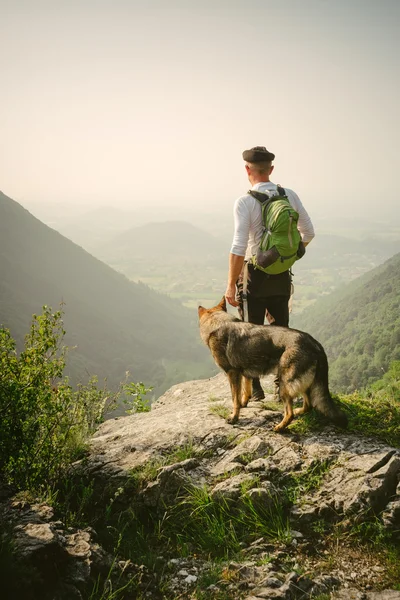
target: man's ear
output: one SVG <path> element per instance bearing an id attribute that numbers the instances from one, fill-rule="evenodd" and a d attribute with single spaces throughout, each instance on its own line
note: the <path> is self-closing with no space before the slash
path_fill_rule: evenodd
<path id="1" fill-rule="evenodd" d="M 270 170 L 270 175 L 274 169 L 274 165 L 271 165 Z"/>
<path id="2" fill-rule="evenodd" d="M 223 295 L 222 299 L 218 305 L 219 306 L 217 307 L 226 312 L 227 311 L 225 295 L 224 297 Z"/>

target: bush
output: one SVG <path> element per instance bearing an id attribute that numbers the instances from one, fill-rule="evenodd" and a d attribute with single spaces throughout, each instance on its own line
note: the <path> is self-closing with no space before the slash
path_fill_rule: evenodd
<path id="1" fill-rule="evenodd" d="M 80 385 L 74 391 L 63 374 L 65 364 L 66 348 L 61 345 L 64 333 L 61 311 L 53 313 L 50 308 L 44 306 L 42 316 L 34 315 L 30 331 L 26 337 L 24 350 L 18 355 L 15 344 L 8 329 L 0 328 L 0 469 L 8 483 L 13 483 L 19 488 L 34 490 L 50 487 L 60 474 L 79 454 L 88 436 L 101 420 L 105 409 L 112 400 L 105 390 L 98 389 L 96 379 L 92 379 L 86 386 Z"/>

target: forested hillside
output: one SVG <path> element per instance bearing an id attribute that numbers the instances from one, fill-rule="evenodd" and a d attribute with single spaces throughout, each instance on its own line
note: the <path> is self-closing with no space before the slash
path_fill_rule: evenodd
<path id="1" fill-rule="evenodd" d="M 183 308 L 181 304 L 140 284 L 133 283 L 34 217 L 19 204 L 0 192 L 0 325 L 8 327 L 20 347 L 33 314 L 41 311 L 42 305 L 47 304 L 56 309 L 63 301 L 65 314 L 66 343 L 77 348 L 70 353 L 68 368 L 75 382 L 94 374 L 108 378 L 109 385 L 117 384 L 129 369 L 134 380 L 142 380 L 162 391 L 175 382 L 210 374 L 214 369 L 205 347 L 200 344 L 195 313 Z"/>
<path id="2" fill-rule="evenodd" d="M 400 359 L 400 253 L 385 263 L 325 298 L 319 300 L 307 310 L 292 319 L 291 325 L 308 332 L 317 338 L 324 346 L 327 352 L 330 364 L 330 376 L 331 386 L 333 390 L 350 391 L 359 388 L 381 377 L 388 368 L 391 361 Z"/>

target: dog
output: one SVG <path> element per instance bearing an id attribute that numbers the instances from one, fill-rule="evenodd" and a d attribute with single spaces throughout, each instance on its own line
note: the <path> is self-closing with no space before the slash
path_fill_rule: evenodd
<path id="1" fill-rule="evenodd" d="M 347 427 L 347 417 L 333 401 L 328 388 L 328 363 L 326 354 L 321 344 L 310 335 L 299 330 L 273 325 L 256 325 L 242 321 L 227 312 L 225 296 L 218 305 L 210 309 L 199 306 L 198 311 L 201 338 L 208 346 L 216 363 L 227 375 L 230 383 L 233 406 L 233 412 L 227 422 L 233 424 L 238 421 L 241 408 L 247 406 L 252 391 L 251 386 L 251 379 L 272 373 L 277 373 L 279 380 L 279 395 L 284 407 L 284 415 L 282 421 L 273 429 L 279 433 L 288 426 L 296 415 L 302 415 L 314 408 L 341 427 Z M 293 400 L 301 394 L 303 398 L 303 407 L 293 410 Z"/>

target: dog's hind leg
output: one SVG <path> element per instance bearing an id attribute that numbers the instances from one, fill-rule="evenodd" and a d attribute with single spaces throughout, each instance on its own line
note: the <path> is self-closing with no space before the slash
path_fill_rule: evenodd
<path id="1" fill-rule="evenodd" d="M 246 407 L 252 395 L 252 379 L 246 378 L 248 377 L 243 376 L 242 381 L 242 388 L 241 405 L 242 407 Z"/>
<path id="2" fill-rule="evenodd" d="M 229 379 L 231 389 L 233 408 L 233 412 L 231 416 L 227 421 L 228 423 L 233 424 L 237 422 L 239 417 L 241 402 L 242 375 L 239 371 L 238 371 L 233 369 L 229 371 L 228 370 L 227 375 Z"/>
<path id="3" fill-rule="evenodd" d="M 303 392 L 302 397 L 303 395 L 303 406 L 294 410 L 294 415 L 297 416 L 304 414 L 308 412 L 312 409 L 311 401 L 309 395 L 309 388 L 308 390 Z"/>
<path id="4" fill-rule="evenodd" d="M 293 403 L 291 395 L 284 388 L 282 391 L 282 382 L 280 388 L 280 398 L 283 403 L 284 407 L 284 416 L 282 420 L 278 425 L 274 427 L 274 431 L 279 432 L 286 428 L 290 423 L 293 419 L 294 415 L 293 410 Z"/>

